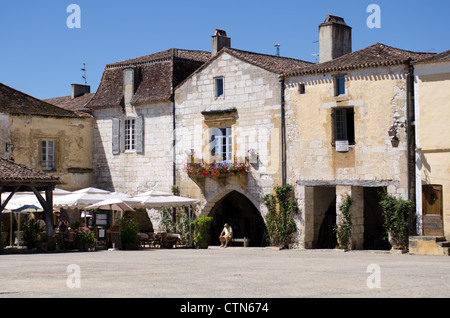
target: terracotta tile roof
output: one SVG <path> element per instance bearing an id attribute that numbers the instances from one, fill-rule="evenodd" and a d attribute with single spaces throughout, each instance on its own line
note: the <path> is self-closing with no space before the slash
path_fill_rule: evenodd
<path id="1" fill-rule="evenodd" d="M 0 83 L 0 113 L 5 113 L 17 115 L 29 115 L 51 117 L 77 117 L 81 116 L 73 112 L 48 103 L 31 96 Z"/>
<path id="2" fill-rule="evenodd" d="M 415 64 L 427 64 L 434 63 L 449 62 L 450 60 L 450 50 L 443 52 L 435 55 L 431 57 L 414 63 Z"/>
<path id="3" fill-rule="evenodd" d="M 410 61 L 418 61 L 435 55 L 431 53 L 412 52 L 391 47 L 380 43 L 377 43 L 373 45 L 358 51 L 353 52 L 327 62 L 314 64 L 312 66 L 301 68 L 291 72 L 286 72 L 284 76 L 297 76 L 313 74 L 318 74 L 330 72 L 335 72 L 346 71 L 365 68 L 380 67 L 385 67 L 404 64 L 408 63 Z"/>
<path id="4" fill-rule="evenodd" d="M 225 47 L 215 56 L 202 66 L 193 73 L 181 83 L 177 86 L 180 87 L 187 79 L 191 77 L 195 74 L 200 72 L 209 65 L 223 53 L 227 53 L 245 62 L 256 66 L 266 70 L 273 73 L 281 75 L 281 74 L 301 68 L 306 67 L 313 65 L 312 63 L 296 59 L 252 52 L 246 51 L 230 48 Z"/>
<path id="5" fill-rule="evenodd" d="M 236 49 L 230 48 L 224 48 L 223 51 L 228 53 L 233 56 L 242 60 L 271 72 L 275 73 L 280 74 L 291 71 L 301 68 L 313 65 L 312 63 L 296 59 L 271 55 L 263 54 L 252 52 L 244 51 Z"/>
<path id="6" fill-rule="evenodd" d="M 211 54 L 209 52 L 188 50 L 172 49 L 145 56 L 106 65 L 100 85 L 92 100 L 88 103 L 87 108 L 92 109 L 118 106 L 123 103 L 123 69 L 130 67 L 134 67 L 138 75 L 138 81 L 136 90 L 131 103 L 134 105 L 147 102 L 163 100 L 170 100 L 173 94 L 175 87 L 190 74 L 210 59 Z"/>
<path id="7" fill-rule="evenodd" d="M 44 101 L 48 103 L 71 111 L 78 112 L 89 113 L 90 111 L 86 106 L 93 97 L 95 93 L 87 93 L 89 94 L 84 94 L 81 96 L 74 98 L 71 97 L 71 95 L 67 96 L 51 98 L 52 99 L 45 99 Z"/>
<path id="8" fill-rule="evenodd" d="M 24 165 L 16 163 L 7 159 L 0 158 L 0 183 L 10 182 L 17 181 L 41 181 L 59 183 L 59 177 L 41 172 L 30 168 Z"/>

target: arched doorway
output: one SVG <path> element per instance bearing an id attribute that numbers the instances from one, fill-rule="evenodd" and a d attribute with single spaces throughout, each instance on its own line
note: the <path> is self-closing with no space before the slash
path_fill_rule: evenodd
<path id="1" fill-rule="evenodd" d="M 219 245 L 219 236 L 225 223 L 227 223 L 232 227 L 235 238 L 242 238 L 246 237 L 250 239 L 250 246 L 257 247 L 268 245 L 265 238 L 266 230 L 265 223 L 259 211 L 247 197 L 236 191 L 232 191 L 216 203 L 209 214 L 213 219 L 210 228 L 210 240 L 209 244 L 212 246 Z M 229 244 L 234 246 L 234 243 Z"/>

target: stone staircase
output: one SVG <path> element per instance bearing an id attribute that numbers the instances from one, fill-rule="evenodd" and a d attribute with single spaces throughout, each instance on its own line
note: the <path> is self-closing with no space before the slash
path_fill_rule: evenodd
<path id="1" fill-rule="evenodd" d="M 414 255 L 427 255 L 446 256 L 450 256 L 450 241 L 446 241 L 445 237 L 439 236 L 413 236 L 409 238 L 409 254 Z"/>

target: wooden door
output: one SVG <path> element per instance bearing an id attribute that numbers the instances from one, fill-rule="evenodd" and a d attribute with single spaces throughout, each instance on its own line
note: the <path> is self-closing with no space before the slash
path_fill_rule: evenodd
<path id="1" fill-rule="evenodd" d="M 423 236 L 443 236 L 443 208 L 442 185 L 423 185 L 423 194 L 422 198 L 423 204 Z"/>

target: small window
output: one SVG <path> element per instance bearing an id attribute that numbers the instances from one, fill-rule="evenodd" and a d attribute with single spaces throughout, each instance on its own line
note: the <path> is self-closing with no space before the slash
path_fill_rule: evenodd
<path id="1" fill-rule="evenodd" d="M 335 78 L 335 96 L 345 95 L 346 94 L 345 81 L 345 76 L 339 76 Z"/>
<path id="2" fill-rule="evenodd" d="M 232 138 L 231 127 L 226 128 L 213 128 L 212 131 L 211 141 L 212 141 L 211 155 L 216 158 L 217 161 L 232 161 Z"/>
<path id="3" fill-rule="evenodd" d="M 335 141 L 348 141 L 349 145 L 355 145 L 354 118 L 354 108 L 333 108 L 334 126 L 334 137 Z"/>
<path id="4" fill-rule="evenodd" d="M 224 79 L 221 77 L 215 79 L 215 85 L 216 93 L 215 97 L 217 98 L 225 96 L 224 95 Z"/>
<path id="5" fill-rule="evenodd" d="M 135 151 L 136 149 L 136 123 L 135 119 L 126 119 L 125 122 L 125 151 Z"/>
<path id="6" fill-rule="evenodd" d="M 51 171 L 55 170 L 55 141 L 51 140 L 42 140 L 42 169 L 45 171 Z"/>
<path id="7" fill-rule="evenodd" d="M 305 84 L 300 84 L 299 87 L 299 92 L 300 94 L 304 94 L 306 93 Z"/>

